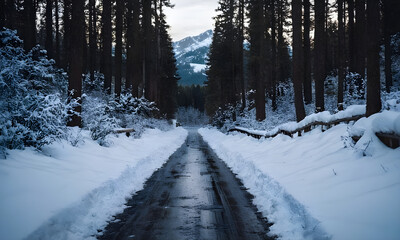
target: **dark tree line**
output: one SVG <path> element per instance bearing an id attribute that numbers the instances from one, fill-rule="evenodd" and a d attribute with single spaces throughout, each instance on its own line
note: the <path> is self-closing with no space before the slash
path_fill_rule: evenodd
<path id="1" fill-rule="evenodd" d="M 118 100 L 121 93 L 130 93 L 135 97 L 144 97 L 156 103 L 162 114 L 168 118 L 173 118 L 176 108 L 177 76 L 171 38 L 168 33 L 168 26 L 165 20 L 164 7 L 172 7 L 170 0 L 104 0 L 100 1 L 92 0 L 83 1 L 71 0 L 0 0 L 0 27 L 15 28 L 24 41 L 24 46 L 27 51 L 38 43 L 46 50 L 49 57 L 54 59 L 59 67 L 64 68 L 69 74 L 69 86 L 71 98 L 80 98 L 82 94 L 82 74 L 88 73 L 93 82 L 98 71 L 104 75 L 104 90 Z M 79 115 L 75 115 L 70 123 L 71 126 L 79 126 L 81 121 Z M 80 108 L 76 107 L 75 111 L 80 112 Z"/>
<path id="2" fill-rule="evenodd" d="M 400 2 L 395 0 L 337 0 L 333 1 L 323 0 L 250 0 L 246 1 L 234 0 L 222 0 L 217 10 L 219 14 L 215 18 L 215 32 L 210 51 L 206 101 L 206 112 L 211 115 L 219 109 L 227 109 L 238 104 L 245 106 L 245 93 L 252 89 L 256 90 L 254 96 L 257 121 L 266 119 L 265 111 L 266 97 L 271 99 L 272 109 L 276 111 L 277 84 L 291 77 L 294 89 L 294 98 L 297 120 L 302 120 L 305 116 L 304 104 L 310 104 L 314 99 L 316 112 L 325 111 L 325 78 L 331 74 L 337 75 L 337 109 L 343 110 L 344 90 L 350 86 L 360 97 L 366 91 L 367 109 L 368 116 L 381 110 L 380 93 L 380 76 L 379 53 L 381 44 L 385 45 L 385 74 L 386 80 L 385 89 L 389 92 L 392 85 L 391 59 L 392 53 L 390 42 L 391 36 L 400 31 L 396 13 L 400 8 Z M 241 48 L 239 42 L 243 43 L 244 37 L 249 41 L 249 47 Z M 291 43 L 292 53 L 291 59 L 289 55 L 288 41 Z M 364 90 L 363 79 L 367 79 L 367 86 Z M 240 77 L 243 71 L 248 71 L 245 77 Z M 248 22 L 247 29 L 242 30 L 245 26 L 242 22 Z M 352 81 L 348 80 L 349 73 L 352 73 Z M 315 33 L 311 36 L 311 29 Z M 311 89 L 314 83 L 315 89 Z"/>

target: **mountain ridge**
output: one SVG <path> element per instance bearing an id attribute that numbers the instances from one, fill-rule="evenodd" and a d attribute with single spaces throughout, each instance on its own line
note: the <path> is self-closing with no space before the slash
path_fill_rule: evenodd
<path id="1" fill-rule="evenodd" d="M 207 79 L 206 72 L 206 63 L 210 45 L 211 45 L 213 32 L 212 30 L 208 30 L 198 35 L 186 37 L 179 41 L 173 43 L 175 55 L 177 61 L 177 65 L 178 73 L 181 78 L 178 83 L 178 84 L 183 86 L 198 85 L 202 86 Z"/>

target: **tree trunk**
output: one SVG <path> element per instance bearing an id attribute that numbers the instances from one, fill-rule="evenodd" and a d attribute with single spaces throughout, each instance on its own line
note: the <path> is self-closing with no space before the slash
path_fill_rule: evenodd
<path id="1" fill-rule="evenodd" d="M 83 54 L 83 41 L 85 36 L 84 31 L 84 1 L 73 1 L 72 7 L 71 29 L 73 29 L 70 36 L 71 40 L 70 44 L 71 58 L 69 72 L 69 88 L 70 98 L 74 99 L 78 99 L 81 97 L 82 89 L 82 76 Z M 81 126 L 81 117 L 77 114 L 73 114 L 71 119 L 68 123 L 68 126 Z M 81 111 L 81 106 L 79 106 L 74 108 L 75 112 L 80 113 Z"/>
<path id="2" fill-rule="evenodd" d="M 302 63 L 302 4 L 301 0 L 292 0 L 292 13 L 293 35 L 293 81 L 294 87 L 295 101 L 296 117 L 298 122 L 305 118 L 305 112 L 303 100 L 302 87 L 303 80 L 302 68 L 301 61 Z"/>
<path id="3" fill-rule="evenodd" d="M 116 29 L 116 37 L 115 58 L 115 93 L 117 98 L 119 98 L 121 93 L 122 73 L 122 38 L 123 24 L 124 4 L 123 0 L 116 0 L 116 21 L 115 25 Z"/>
<path id="4" fill-rule="evenodd" d="M 262 0 L 255 0 L 251 10 L 252 18 L 252 31 L 253 33 L 251 37 L 253 38 L 251 44 L 251 72 L 253 80 L 251 80 L 255 83 L 256 93 L 255 99 L 256 111 L 256 121 L 262 121 L 266 118 L 265 105 L 265 76 L 266 71 L 264 71 L 266 59 L 265 58 L 265 22 L 263 8 L 263 4 L 264 5 Z"/>
<path id="5" fill-rule="evenodd" d="M 152 34 L 152 10 L 151 6 L 152 1 L 148 0 L 143 2 L 143 20 L 142 20 L 144 36 L 144 49 L 143 47 L 144 55 L 144 63 L 143 68 L 144 76 L 143 74 L 144 84 L 144 95 L 147 100 L 153 101 L 154 99 L 152 92 L 153 87 L 152 76 L 151 70 L 152 70 Z"/>
<path id="6" fill-rule="evenodd" d="M 23 4 L 24 8 L 24 22 L 23 27 L 24 47 L 27 51 L 33 48 L 36 44 L 36 9 L 34 5 L 32 0 L 25 0 Z M 4 8 L 1 5 L 0 8 Z"/>
<path id="7" fill-rule="evenodd" d="M 379 33 L 380 25 L 380 14 L 379 1 L 373 0 L 367 0 L 367 26 L 368 42 L 367 55 L 368 59 L 367 64 L 367 74 L 368 78 L 367 83 L 367 100 L 366 113 L 367 117 L 379 112 L 381 110 L 380 81 L 379 49 L 380 31 Z"/>
<path id="8" fill-rule="evenodd" d="M 277 66 L 276 62 L 277 58 L 277 54 L 276 35 L 276 23 L 275 6 L 275 2 L 274 0 L 270 1 L 271 32 L 271 91 L 272 111 L 276 111 L 277 107 L 276 98 L 276 86 L 277 72 L 276 74 Z"/>
<path id="9" fill-rule="evenodd" d="M 56 26 L 55 33 L 55 56 L 56 64 L 59 66 L 61 66 L 60 57 L 60 32 L 59 15 L 59 0 L 55 0 L 55 28 Z"/>
<path id="10" fill-rule="evenodd" d="M 282 52 L 286 51 L 286 48 L 284 40 L 283 31 L 284 24 L 283 7 L 283 0 L 280 0 L 277 7 L 278 11 L 278 37 L 277 35 L 278 41 L 278 55 L 277 59 L 278 65 L 278 76 L 277 78 L 278 82 L 284 82 L 285 80 L 283 57 L 284 53 Z"/>
<path id="11" fill-rule="evenodd" d="M 95 0 L 89 0 L 89 52 L 90 50 L 89 57 L 89 62 L 90 80 L 94 82 L 94 75 L 96 67 L 96 57 L 97 59 L 96 53 L 97 49 L 96 38 L 96 4 Z"/>
<path id="12" fill-rule="evenodd" d="M 125 88 L 126 90 L 131 89 L 132 85 L 133 69 L 133 43 L 134 45 L 133 38 L 134 33 L 133 24 L 133 1 L 127 1 L 126 23 L 126 55 L 127 55 L 126 59 L 125 78 Z"/>
<path id="13" fill-rule="evenodd" d="M 304 89 L 304 98 L 305 104 L 310 104 L 312 101 L 312 94 L 311 73 L 311 63 L 310 42 L 310 1 L 308 0 L 304 0 L 304 42 L 304 59 L 304 81 L 303 85 Z"/>
<path id="14" fill-rule="evenodd" d="M 132 41 L 133 41 L 131 48 L 132 47 L 133 66 L 131 66 L 132 68 L 132 93 L 134 97 L 138 97 L 139 95 L 138 91 L 139 89 L 139 84 L 143 78 L 142 73 L 142 67 L 143 61 L 141 53 L 142 49 L 142 42 L 140 28 L 140 4 L 139 0 L 133 0 L 132 19 L 133 37 Z"/>
<path id="15" fill-rule="evenodd" d="M 354 62 L 355 54 L 355 44 L 354 25 L 354 0 L 347 0 L 348 2 L 348 38 L 349 43 L 348 47 L 349 51 L 349 70 L 350 72 L 354 72 L 355 66 L 355 60 Z"/>
<path id="16" fill-rule="evenodd" d="M 104 76 L 105 81 L 104 85 L 104 89 L 106 90 L 108 94 L 111 94 L 112 71 L 112 37 L 111 8 L 111 1 L 107 0 L 103 0 L 103 11 L 102 15 L 103 29 L 102 33 L 103 43 L 103 51 L 102 56 L 103 64 L 102 69 Z"/>
<path id="17" fill-rule="evenodd" d="M 386 92 L 389 93 L 393 84 L 392 77 L 392 53 L 391 40 L 390 27 L 391 21 L 390 23 L 389 14 L 390 10 L 388 4 L 389 0 L 384 0 L 383 7 L 383 12 L 384 28 L 383 26 L 384 32 L 384 36 L 385 56 L 385 84 Z"/>
<path id="18" fill-rule="evenodd" d="M 47 51 L 47 56 L 48 54 L 49 58 L 54 58 L 53 49 L 53 13 L 52 15 L 53 7 L 53 0 L 47 0 L 46 3 L 46 34 L 45 47 Z"/>
<path id="19" fill-rule="evenodd" d="M 0 0 L 0 28 L 1 30 L 4 26 L 5 28 L 5 13 L 6 5 L 5 1 L 7 0 Z"/>
<path id="20" fill-rule="evenodd" d="M 337 102 L 337 106 L 339 110 L 343 110 L 343 93 L 344 89 L 345 67 L 345 31 L 344 20 L 343 22 L 344 16 L 344 10 L 343 6 L 344 2 L 343 0 L 338 0 L 338 40 L 339 45 L 338 47 L 339 51 L 339 55 L 338 82 L 338 91 Z"/>
<path id="21" fill-rule="evenodd" d="M 246 90 L 245 86 L 244 69 L 244 48 L 243 44 L 244 40 L 244 11 L 245 5 L 244 0 L 239 0 L 239 14 L 238 19 L 239 17 L 239 22 L 238 51 L 238 72 L 237 74 L 241 90 L 242 110 L 244 110 L 246 106 Z"/>
<path id="22" fill-rule="evenodd" d="M 356 20 L 355 29 L 356 33 L 355 34 L 356 38 L 355 55 L 355 71 L 360 74 L 360 75 L 363 80 L 365 77 L 365 69 L 366 39 L 365 29 L 366 27 L 365 4 L 365 0 L 357 0 L 355 1 L 356 9 Z M 358 87 L 360 88 L 362 87 L 362 83 L 361 79 L 357 82 Z"/>
<path id="23" fill-rule="evenodd" d="M 70 58 L 70 53 L 69 49 L 70 45 L 70 38 L 71 26 L 70 28 L 71 20 L 71 7 L 72 1 L 70 0 L 64 0 L 63 3 L 63 32 L 64 30 L 63 36 L 64 34 L 63 43 L 62 63 L 62 67 L 66 70 L 68 69 Z"/>
<path id="24" fill-rule="evenodd" d="M 17 16 L 17 12 L 15 6 L 16 3 L 15 0 L 5 0 L 4 15 L 4 26 L 11 29 L 16 29 L 17 25 L 16 21 Z"/>
<path id="25" fill-rule="evenodd" d="M 314 74 L 315 88 L 315 92 L 316 112 L 320 112 L 324 111 L 324 92 L 325 70 L 325 54 L 326 50 L 325 41 L 325 4 L 323 0 L 316 0 L 315 3 L 315 24 L 314 47 Z"/>

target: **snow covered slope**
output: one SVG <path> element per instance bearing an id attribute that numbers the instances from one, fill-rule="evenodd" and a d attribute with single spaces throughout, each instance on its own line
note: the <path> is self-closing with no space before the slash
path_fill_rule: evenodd
<path id="1" fill-rule="evenodd" d="M 400 147 L 394 150 L 387 147 L 375 138 L 353 146 L 349 137 L 348 125 L 341 124 L 322 133 L 320 129 L 316 129 L 302 137 L 291 138 L 283 134 L 271 139 L 257 140 L 242 134 L 226 135 L 214 129 L 200 128 L 199 132 L 215 151 L 238 176 L 249 190 L 255 197 L 254 202 L 260 211 L 275 224 L 271 227 L 272 234 L 276 234 L 282 239 L 322 239 L 329 238 L 341 240 L 368 239 L 376 239 L 395 240 L 400 238 Z M 374 117 L 369 120 L 361 119 L 360 121 L 369 121 L 373 123 Z"/>
<path id="2" fill-rule="evenodd" d="M 176 42 L 173 44 L 177 63 L 178 72 L 181 78 L 179 82 L 180 85 L 191 85 L 196 84 L 203 85 L 206 80 L 205 71 L 207 55 L 208 54 L 210 45 L 212 41 L 212 36 L 213 34 L 212 29 L 200 34 L 201 35 L 188 37 Z"/>
<path id="3" fill-rule="evenodd" d="M 85 143 L 78 147 L 73 147 L 67 142 L 54 144 L 44 148 L 42 154 L 32 149 L 10 151 L 7 159 L 0 161 L 0 239 L 14 240 L 23 238 L 30 239 L 87 239 L 96 234 L 98 229 L 102 229 L 115 213 L 120 212 L 124 209 L 125 198 L 142 188 L 146 179 L 167 160 L 170 155 L 183 143 L 188 133 L 181 127 L 165 132 L 155 129 L 146 131 L 140 139 L 127 138 L 123 135 L 113 138 L 114 145 L 108 148 L 100 146 L 90 138 L 89 132 L 82 132 Z"/>

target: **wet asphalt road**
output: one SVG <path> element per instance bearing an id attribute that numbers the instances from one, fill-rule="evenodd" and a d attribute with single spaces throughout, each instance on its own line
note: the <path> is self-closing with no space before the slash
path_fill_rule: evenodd
<path id="1" fill-rule="evenodd" d="M 112 222 L 107 226 L 103 235 L 97 238 L 101 239 L 158 239 L 162 240 L 207 239 L 244 239 L 248 240 L 255 239 L 273 239 L 266 236 L 269 225 L 251 202 L 252 197 L 244 188 L 240 182 L 227 167 L 213 152 L 197 133 L 197 129 L 188 129 L 189 133 L 185 143 L 175 152 L 165 164 L 148 179 L 143 190 L 134 195 L 127 203 L 128 208 L 122 213 L 116 216 L 116 220 Z"/>

